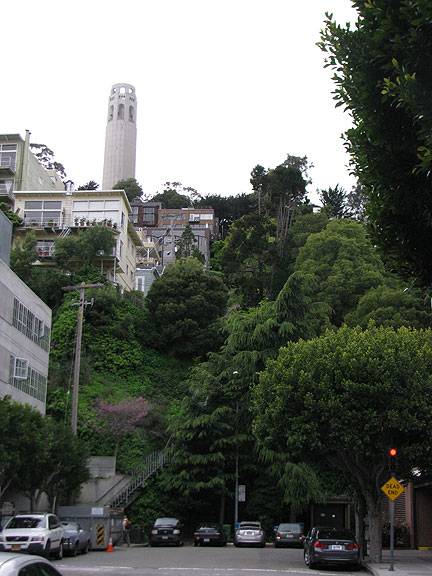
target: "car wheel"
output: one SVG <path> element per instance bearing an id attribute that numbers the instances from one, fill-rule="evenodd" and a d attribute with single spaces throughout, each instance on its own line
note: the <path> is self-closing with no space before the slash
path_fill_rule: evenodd
<path id="1" fill-rule="evenodd" d="M 90 548 L 90 543 L 91 542 L 87 541 L 84 547 L 81 552 L 83 555 L 88 553 Z"/>
<path id="2" fill-rule="evenodd" d="M 315 563 L 312 562 L 308 551 L 305 551 L 304 554 L 304 561 L 306 565 L 307 566 L 311 569 L 313 569 L 315 567 Z"/>
<path id="3" fill-rule="evenodd" d="M 51 544 L 49 540 L 48 540 L 45 547 L 44 551 L 42 555 L 47 559 L 49 559 L 51 554 Z"/>
<path id="4" fill-rule="evenodd" d="M 62 543 L 61 541 L 58 549 L 56 553 L 56 557 L 58 560 L 62 560 L 63 558 L 63 541 Z"/>

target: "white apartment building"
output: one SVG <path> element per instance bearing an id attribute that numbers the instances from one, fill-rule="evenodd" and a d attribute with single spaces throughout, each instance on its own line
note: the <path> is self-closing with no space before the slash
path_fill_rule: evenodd
<path id="1" fill-rule="evenodd" d="M 45 414 L 48 370 L 51 321 L 51 309 L 42 302 L 33 292 L 8 266 L 8 253 L 5 251 L 0 254 L 0 397 L 10 396 L 14 400 L 18 402 L 28 404 Z M 0 243 L 10 245 L 10 235 L 7 229 L 10 223 L 0 211 Z"/>
<path id="2" fill-rule="evenodd" d="M 111 254 L 100 253 L 97 257 L 101 270 L 108 280 L 118 285 L 123 289 L 129 291 L 135 288 L 136 250 L 143 242 L 129 221 L 130 206 L 124 190 L 93 191 L 75 190 L 73 191 L 15 191 L 15 209 L 23 220 L 22 226 L 17 228 L 17 237 L 24 234 L 29 230 L 33 230 L 37 238 L 37 248 L 40 265 L 52 265 L 56 239 L 71 234 L 80 233 L 93 226 L 104 226 L 112 230 L 117 243 Z"/>

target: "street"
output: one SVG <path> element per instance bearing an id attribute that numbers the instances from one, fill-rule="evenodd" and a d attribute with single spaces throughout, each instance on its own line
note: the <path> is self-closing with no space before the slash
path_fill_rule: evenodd
<path id="1" fill-rule="evenodd" d="M 103 573 L 115 576 L 185 576 L 192 574 L 198 576 L 229 576 L 233 575 L 246 576 L 277 576 L 303 574 L 332 576 L 349 575 L 353 572 L 348 568 L 340 567 L 309 570 L 303 563 L 303 549 L 275 549 L 269 545 L 265 549 L 251 548 L 237 548 L 230 546 L 221 548 L 185 546 L 181 548 L 152 548 L 136 546 L 130 548 L 116 547 L 114 553 L 100 552 L 93 552 L 87 555 L 55 561 L 56 566 L 64 576 L 83 576 Z"/>

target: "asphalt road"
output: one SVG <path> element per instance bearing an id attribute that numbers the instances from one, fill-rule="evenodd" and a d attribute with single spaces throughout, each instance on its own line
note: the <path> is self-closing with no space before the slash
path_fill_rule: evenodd
<path id="1" fill-rule="evenodd" d="M 92 552 L 87 555 L 55 561 L 55 565 L 64 576 L 95 576 L 102 574 L 117 576 L 284 576 L 306 575 L 313 576 L 345 576 L 353 574 L 364 576 L 364 572 L 354 572 L 340 567 L 316 570 L 310 570 L 303 564 L 303 551 L 299 549 L 275 549 L 269 545 L 265 549 L 249 548 L 236 548 L 229 545 L 222 548 L 185 546 L 181 548 L 152 548 L 137 546 L 115 548 L 114 552 Z"/>

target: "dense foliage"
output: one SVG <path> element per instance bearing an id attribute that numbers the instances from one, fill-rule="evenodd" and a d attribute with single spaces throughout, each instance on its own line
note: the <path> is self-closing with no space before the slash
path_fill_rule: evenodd
<path id="1" fill-rule="evenodd" d="M 432 16 L 432 4 L 426 0 L 357 0 L 352 2 L 358 13 L 358 19 L 354 27 L 338 25 L 328 14 L 319 46 L 326 52 L 326 63 L 334 72 L 336 106 L 342 106 L 350 112 L 354 126 L 346 132 L 346 146 L 351 156 L 354 169 L 367 197 L 367 213 L 376 241 L 383 247 L 388 255 L 399 261 L 399 267 L 413 272 L 426 283 L 431 283 L 432 233 L 430 224 L 432 211 L 431 182 L 432 150 L 430 94 L 432 79 L 432 36 L 430 24 Z"/>
<path id="2" fill-rule="evenodd" d="M 287 461 L 299 462 L 324 463 L 340 473 L 356 493 L 364 499 L 368 509 L 372 559 L 378 560 L 381 553 L 382 496 L 379 487 L 388 477 L 387 449 L 395 442 L 399 450 L 399 473 L 408 479 L 414 468 L 429 467 L 432 460 L 432 434 L 429 424 L 432 414 L 431 394 L 432 390 L 432 332 L 406 329 L 378 328 L 371 326 L 366 330 L 343 327 L 337 331 L 330 331 L 318 338 L 289 344 L 280 351 L 277 359 L 269 362 L 254 391 L 255 433 L 265 449 L 284 455 Z"/>

